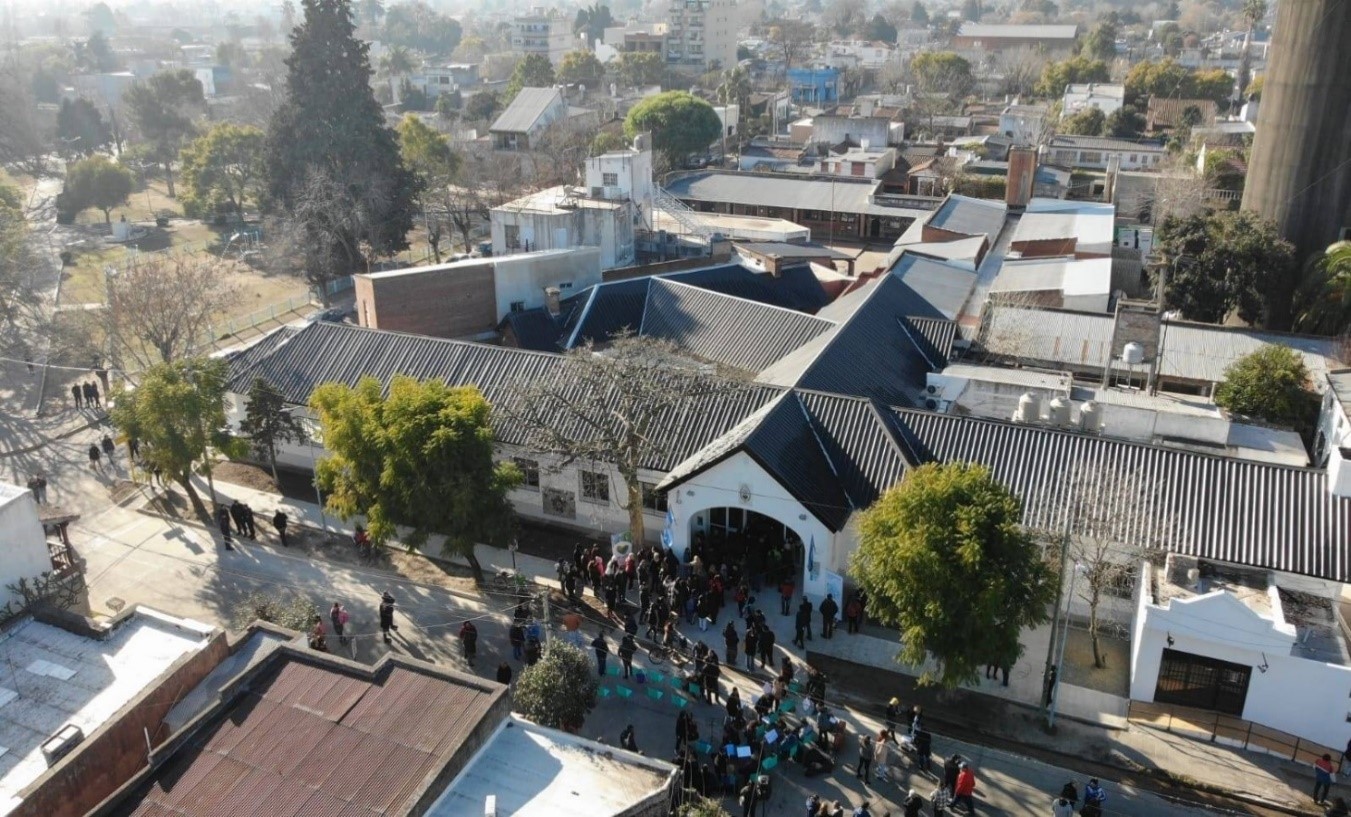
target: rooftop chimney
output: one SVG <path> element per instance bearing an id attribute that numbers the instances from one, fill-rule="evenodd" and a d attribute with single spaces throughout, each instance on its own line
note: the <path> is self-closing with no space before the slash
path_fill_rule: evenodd
<path id="1" fill-rule="evenodd" d="M 1036 148 L 1027 147 L 1012 147 L 1009 152 L 1006 191 L 1006 204 L 1010 207 L 1025 207 L 1033 194 L 1037 162 Z"/>
<path id="2" fill-rule="evenodd" d="M 551 316 L 556 318 L 561 314 L 560 296 L 560 288 L 551 286 L 545 288 L 545 302 L 546 308 Z"/>

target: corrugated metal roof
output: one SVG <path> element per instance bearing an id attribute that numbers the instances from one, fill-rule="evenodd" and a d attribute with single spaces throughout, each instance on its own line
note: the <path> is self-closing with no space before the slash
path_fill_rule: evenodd
<path id="1" fill-rule="evenodd" d="M 762 304 L 672 281 L 657 279 L 649 287 L 641 334 L 668 340 L 696 357 L 751 372 L 758 372 L 791 351 L 834 326 L 832 322 L 780 307 Z"/>
<path id="2" fill-rule="evenodd" d="M 786 175 L 720 172 L 704 172 L 671 179 L 665 187 L 671 195 L 681 200 L 738 204 L 743 205 L 867 214 L 895 212 L 905 216 L 905 211 L 879 207 L 869 201 L 876 184 L 875 180 L 856 181 L 842 178 L 822 178 L 801 174 Z"/>
<path id="3" fill-rule="evenodd" d="M 504 132 L 527 133 L 534 127 L 536 123 L 552 106 L 564 106 L 561 90 L 552 87 L 546 88 L 525 87 L 520 90 L 517 95 L 489 129 L 490 132 Z"/>
<path id="4" fill-rule="evenodd" d="M 976 285 L 978 276 L 975 270 L 920 255 L 912 255 L 906 250 L 891 269 L 887 277 L 898 277 L 919 297 L 926 308 L 913 311 L 907 314 L 918 317 L 944 317 L 955 320 L 962 312 Z"/>
<path id="5" fill-rule="evenodd" d="M 1098 511 L 1096 515 L 1122 519 L 1119 540 L 1165 547 L 1171 551 L 1203 558 L 1344 581 L 1351 579 L 1351 501 L 1330 495 L 1325 471 L 1270 465 L 1006 422 L 907 410 L 892 410 L 898 422 L 923 456 L 942 462 L 961 461 L 982 464 L 1024 501 L 1024 524 L 1037 530 L 1060 531 L 1071 504 L 1063 499 L 1067 475 L 1078 473 L 1123 475 L 1141 486 L 1141 493 L 1129 497 L 1082 482 L 1083 501 L 1137 503 L 1137 507 Z"/>
<path id="6" fill-rule="evenodd" d="M 951 193 L 926 222 L 929 226 L 971 236 L 983 235 L 992 244 L 1003 227 L 1008 207 L 1003 202 L 973 198 Z"/>
<path id="7" fill-rule="evenodd" d="M 1104 150 L 1146 152 L 1161 152 L 1165 149 L 1158 142 L 1134 141 L 1111 137 L 1081 136 L 1072 135 L 1055 135 L 1050 142 L 1050 148 L 1076 148 L 1090 150 Z"/>
<path id="8" fill-rule="evenodd" d="M 415 798 L 431 772 L 444 768 L 506 690 L 486 682 L 391 664 L 373 680 L 351 674 L 335 664 L 321 664 L 279 655 L 213 724 L 207 725 L 155 771 L 152 779 L 120 801 L 113 815 L 201 815 L 286 817 L 404 815 L 415 805 Z"/>
<path id="9" fill-rule="evenodd" d="M 1284 345 L 1300 353 L 1316 384 L 1322 383 L 1325 372 L 1340 365 L 1340 347 L 1335 338 L 1296 335 L 1176 321 L 1165 321 L 1161 338 L 1158 369 L 1160 376 L 1211 383 L 1223 381 L 1224 371 L 1237 360 L 1268 345 Z M 1075 366 L 1103 367 L 1109 359 L 1114 321 L 1113 315 L 1009 306 L 991 305 L 983 331 L 982 344 L 989 351 L 1009 357 Z"/>

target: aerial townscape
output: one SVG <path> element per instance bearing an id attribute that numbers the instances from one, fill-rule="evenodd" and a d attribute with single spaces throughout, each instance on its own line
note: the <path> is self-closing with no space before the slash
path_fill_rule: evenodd
<path id="1" fill-rule="evenodd" d="M 1351 814 L 1351 0 L 566 0 L 0 0 L 0 817 L 1266 817 Z"/>

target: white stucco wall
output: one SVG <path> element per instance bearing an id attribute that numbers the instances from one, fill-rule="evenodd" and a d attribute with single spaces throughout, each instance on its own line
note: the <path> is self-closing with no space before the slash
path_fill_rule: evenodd
<path id="1" fill-rule="evenodd" d="M 503 319 L 514 302 L 523 302 L 526 309 L 545 306 L 544 288 L 569 284 L 561 288 L 561 297 L 566 298 L 601 282 L 600 249 L 596 247 L 576 247 L 571 249 L 512 255 L 494 259 L 494 281 L 498 323 Z"/>
<path id="2" fill-rule="evenodd" d="M 1295 647 L 1296 635 L 1293 625 L 1263 618 L 1225 590 L 1191 598 L 1170 600 L 1166 607 L 1157 606 L 1144 593 L 1135 625 L 1136 637 L 1132 646 L 1131 699 L 1153 702 L 1164 648 L 1253 667 L 1242 718 L 1332 747 L 1343 747 L 1351 733 L 1347 718 L 1351 705 L 1351 667 L 1330 664 L 1301 656 Z"/>
<path id="3" fill-rule="evenodd" d="M 673 489 L 670 498 L 670 507 L 675 517 L 673 546 L 678 554 L 690 543 L 691 519 L 716 507 L 739 507 L 771 517 L 793 530 L 803 542 L 804 549 L 809 553 L 813 542 L 820 569 L 814 574 L 804 562 L 804 576 L 800 577 L 799 586 L 817 603 L 825 596 L 827 571 L 839 572 L 837 537 L 749 456 L 743 452 L 738 452 Z M 742 501 L 742 486 L 750 487 L 750 501 Z"/>
<path id="4" fill-rule="evenodd" d="M 31 579 L 51 570 L 52 566 L 44 532 L 38 516 L 37 504 L 32 494 L 26 487 L 0 482 L 0 608 L 12 601 L 19 601 L 19 596 L 6 588 L 22 579 Z"/>

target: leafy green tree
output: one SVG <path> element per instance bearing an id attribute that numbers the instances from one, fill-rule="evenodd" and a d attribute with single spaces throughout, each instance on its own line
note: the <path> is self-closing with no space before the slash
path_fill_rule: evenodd
<path id="1" fill-rule="evenodd" d="M 444 120 L 453 120 L 458 116 L 464 102 L 461 93 L 458 89 L 451 92 L 444 92 L 438 95 L 434 108 L 437 114 Z"/>
<path id="2" fill-rule="evenodd" d="M 896 26 L 880 13 L 875 13 L 863 28 L 861 33 L 864 38 L 871 41 L 878 41 L 890 44 L 897 43 L 898 31 Z"/>
<path id="3" fill-rule="evenodd" d="M 594 156 L 625 149 L 628 145 L 622 135 L 612 130 L 602 130 L 592 139 L 589 153 Z"/>
<path id="4" fill-rule="evenodd" d="M 198 461 L 211 481 L 210 450 L 214 449 L 230 455 L 239 453 L 240 446 L 226 431 L 225 401 L 227 369 L 222 359 L 200 358 L 157 364 L 144 372 L 136 389 L 122 393 L 116 401 L 111 416 L 114 426 L 141 443 L 142 458 L 150 468 L 179 483 L 198 512 L 206 511 L 189 479 Z"/>
<path id="5" fill-rule="evenodd" d="M 961 11 L 962 19 L 971 22 L 978 22 L 982 15 L 982 10 L 980 0 L 964 0 Z"/>
<path id="6" fill-rule="evenodd" d="M 69 155 L 88 156 L 105 148 L 113 141 L 111 127 L 106 123 L 97 107 L 87 99 L 78 98 L 73 100 L 67 99 L 62 100 L 57 116 L 57 136 L 62 154 Z"/>
<path id="7" fill-rule="evenodd" d="M 1120 138 L 1135 138 L 1141 135 L 1147 124 L 1144 118 L 1133 105 L 1124 105 L 1107 116 L 1104 125 L 1105 135 Z"/>
<path id="8" fill-rule="evenodd" d="M 419 381 L 399 375 L 391 380 L 387 398 L 378 379 L 364 376 L 354 388 L 337 382 L 320 385 L 312 394 L 310 404 L 318 415 L 328 456 L 318 463 L 317 481 L 326 493 L 326 506 L 345 520 L 364 514 L 372 540 L 378 543 L 394 537 L 400 524 L 412 530 L 403 543 L 418 548 L 433 532 L 445 535 L 444 554 L 464 557 L 480 585 L 484 574 L 473 550 L 478 543 L 505 548 L 514 533 L 514 510 L 506 494 L 522 480 L 519 472 L 512 463 L 495 463 L 490 406 L 476 387 L 450 387 L 440 380 Z"/>
<path id="9" fill-rule="evenodd" d="M 1300 332 L 1330 335 L 1342 335 L 1351 327 L 1351 242 L 1341 241 L 1328 247 L 1326 251 L 1312 256 L 1306 265 L 1305 273 L 1296 292 L 1294 302 L 1294 329 Z"/>
<path id="10" fill-rule="evenodd" d="M 546 645 L 538 662 L 523 669 L 516 683 L 513 695 L 514 708 L 527 719 L 550 728 L 575 730 L 581 727 L 587 715 L 595 707 L 599 685 L 591 658 L 579 648 L 555 637 Z"/>
<path id="11" fill-rule="evenodd" d="M 605 72 L 605 68 L 593 52 L 584 50 L 575 50 L 564 55 L 557 71 L 557 81 L 566 84 L 580 83 L 589 89 L 596 89 L 600 84 Z"/>
<path id="12" fill-rule="evenodd" d="M 1061 120 L 1057 128 L 1059 132 L 1071 135 L 1099 136 L 1103 134 L 1106 118 L 1101 109 L 1095 106 L 1089 106 Z"/>
<path id="13" fill-rule="evenodd" d="M 7 338 L 14 339 L 20 334 L 12 327 L 15 322 L 38 307 L 42 301 L 35 278 L 31 273 L 41 263 L 30 240 L 30 227 L 25 215 L 23 194 L 4 173 L 0 170 L 0 326 Z"/>
<path id="14" fill-rule="evenodd" d="M 412 84 L 408 78 L 404 78 L 400 83 L 399 96 L 399 111 L 406 113 L 412 111 L 426 111 L 430 109 L 433 103 L 426 92 L 421 88 Z"/>
<path id="15" fill-rule="evenodd" d="M 717 97 L 720 104 L 725 105 L 735 104 L 740 106 L 740 110 L 744 116 L 748 116 L 750 108 L 750 98 L 753 91 L 753 87 L 748 72 L 743 68 L 737 67 L 722 73 L 721 80 L 717 90 Z"/>
<path id="16" fill-rule="evenodd" d="M 185 212 L 190 216 L 205 217 L 222 211 L 240 215 L 248 204 L 260 202 L 263 186 L 263 154 L 266 138 L 262 130 L 254 127 L 220 123 L 187 145 L 180 154 Z"/>
<path id="17" fill-rule="evenodd" d="M 127 91 L 124 97 L 132 125 L 151 149 L 151 155 L 164 169 L 169 197 L 175 196 L 172 166 L 186 141 L 195 135 L 194 116 L 204 108 L 205 101 L 201 84 L 192 71 L 185 69 L 157 73 L 143 83 L 134 86 Z"/>
<path id="18" fill-rule="evenodd" d="M 502 108 L 501 98 L 496 91 L 480 91 L 471 95 L 464 106 L 463 113 L 466 120 L 473 121 L 487 121 L 492 119 Z"/>
<path id="19" fill-rule="evenodd" d="M 662 155 L 669 166 L 675 167 L 689 155 L 707 150 L 710 144 L 718 138 L 721 132 L 721 123 L 711 105 L 687 92 L 669 91 L 644 99 L 630 110 L 624 122 L 624 133 L 631 141 L 638 133 L 648 132 L 652 134 L 654 150 Z"/>
<path id="20" fill-rule="evenodd" d="M 444 205 L 444 195 L 456 180 L 461 164 L 460 158 L 451 148 L 445 136 L 428 126 L 415 116 L 406 115 L 399 125 L 400 148 L 405 163 L 420 179 L 422 191 L 419 195 L 419 204 L 427 234 L 428 241 L 437 263 L 441 261 L 440 245 L 445 229 L 445 222 L 439 212 L 432 212 L 446 209 Z"/>
<path id="21" fill-rule="evenodd" d="M 105 36 L 114 32 L 117 26 L 115 16 L 108 4 L 104 2 L 97 2 L 84 11 L 84 15 L 91 31 Z"/>
<path id="22" fill-rule="evenodd" d="M 1301 354 L 1290 347 L 1270 344 L 1236 361 L 1226 369 L 1223 380 L 1215 390 L 1215 403 L 1235 414 L 1295 428 L 1308 428 L 1317 414 L 1319 399 L 1310 387 L 1311 379 Z"/>
<path id="23" fill-rule="evenodd" d="M 378 75 L 386 77 L 402 77 L 417 69 L 418 61 L 407 46 L 400 45 L 394 45 L 380 58 Z"/>
<path id="24" fill-rule="evenodd" d="M 1224 69 L 1216 69 L 1198 70 L 1191 72 L 1189 80 L 1189 97 L 1194 98 L 1211 100 L 1222 106 L 1226 106 L 1232 94 L 1235 83 L 1234 79 Z"/>
<path id="25" fill-rule="evenodd" d="M 930 22 L 930 18 L 926 9 L 921 0 L 915 0 L 910 11 L 910 19 L 915 22 L 926 25 Z"/>
<path id="26" fill-rule="evenodd" d="M 366 43 L 356 39 L 348 0 L 303 0 L 304 22 L 291 34 L 292 52 L 288 60 L 287 98 L 274 113 L 268 129 L 264 154 L 268 206 L 288 220 L 306 277 L 317 286 L 365 267 L 368 255 L 390 255 L 408 247 L 407 236 L 413 225 L 418 180 L 402 163 L 395 134 L 385 123 L 384 113 L 370 90 L 371 71 Z"/>
<path id="27" fill-rule="evenodd" d="M 554 69 L 547 56 L 540 54 L 529 54 L 515 66 L 503 93 L 502 104 L 507 107 L 523 87 L 546 88 L 554 85 L 556 81 Z"/>
<path id="28" fill-rule="evenodd" d="M 596 42 L 602 38 L 605 30 L 615 24 L 609 6 L 602 4 L 593 4 L 578 10 L 573 27 L 573 33 L 578 34 L 583 34 L 586 38 L 588 50 L 594 50 Z"/>
<path id="29" fill-rule="evenodd" d="M 1195 71 L 1188 69 L 1170 57 L 1157 61 L 1143 61 L 1133 66 L 1125 78 L 1126 101 L 1139 106 L 1139 97 L 1152 96 L 1186 99 L 1207 99 L 1220 103 L 1227 102 L 1234 86 L 1234 79 L 1221 69 Z"/>
<path id="30" fill-rule="evenodd" d="M 95 155 L 77 162 L 68 168 L 64 189 L 57 203 L 58 208 L 74 214 L 91 206 L 104 212 L 106 224 L 111 224 L 110 212 L 113 208 L 126 203 L 134 187 L 134 178 L 131 171 L 101 155 Z"/>
<path id="31" fill-rule="evenodd" d="M 278 445 L 286 443 L 299 443 L 308 439 L 302 420 L 287 410 L 284 399 L 280 392 L 265 379 L 258 377 L 252 382 L 248 395 L 245 415 L 240 424 L 241 434 L 247 438 L 255 456 L 269 463 L 274 480 L 278 479 L 276 460 L 276 450 Z"/>
<path id="32" fill-rule="evenodd" d="M 967 96 L 974 86 L 975 81 L 969 61 L 953 52 L 935 52 L 918 53 L 911 59 L 910 67 L 920 89 L 927 93 L 941 93 L 953 98 L 961 98 Z"/>
<path id="33" fill-rule="evenodd" d="M 1116 56 L 1115 43 L 1118 36 L 1118 26 L 1110 20 L 1106 20 L 1097 24 L 1085 37 L 1080 45 L 1080 55 L 1090 60 L 1109 62 L 1113 61 Z"/>
<path id="34" fill-rule="evenodd" d="M 364 23 L 368 25 L 375 26 L 379 25 L 386 15 L 387 11 L 382 0 L 360 0 L 357 8 L 359 19 Z"/>
<path id="35" fill-rule="evenodd" d="M 897 660 L 917 666 L 932 658 L 938 670 L 922 674 L 920 683 L 937 683 L 949 689 L 978 680 L 980 668 L 994 660 L 1012 662 L 1022 650 L 1017 639 L 1022 629 L 1045 622 L 1055 591 L 1053 575 L 1043 560 L 1038 544 L 1021 527 L 1022 502 L 980 466 L 963 463 L 927 464 L 911 471 L 903 481 L 889 490 L 861 515 L 858 548 L 851 560 L 851 573 L 868 596 L 869 615 L 900 630 L 902 647 Z"/>
<path id="36" fill-rule="evenodd" d="M 1078 55 L 1061 61 L 1048 63 L 1043 69 L 1041 77 L 1037 84 L 1036 92 L 1039 97 L 1058 98 L 1062 96 L 1067 85 L 1095 82 L 1107 82 L 1110 78 L 1109 68 L 1105 62 Z"/>
<path id="37" fill-rule="evenodd" d="M 241 42 L 230 40 L 218 43 L 215 54 L 217 63 L 239 69 L 249 68 L 249 56 Z"/>
<path id="38" fill-rule="evenodd" d="M 1248 99 L 1256 101 L 1260 100 L 1263 91 L 1265 75 L 1259 75 L 1251 80 L 1247 87 L 1245 92 Z"/>
<path id="39" fill-rule="evenodd" d="M 459 44 L 462 36 L 462 27 L 457 19 L 438 13 L 422 1 L 414 0 L 389 7 L 385 12 L 381 39 L 387 44 L 401 46 L 435 55 L 450 55 Z"/>
<path id="40" fill-rule="evenodd" d="M 661 84 L 665 68 L 660 54 L 648 52 L 624 52 L 619 55 L 615 64 L 618 75 L 625 85 L 636 87 Z"/>
<path id="41" fill-rule="evenodd" d="M 122 64 L 113 51 L 105 33 L 101 31 L 94 31 L 87 40 L 76 45 L 76 60 L 77 64 L 94 72 L 109 72 L 119 70 Z"/>
<path id="42" fill-rule="evenodd" d="M 1168 261 L 1165 300 L 1169 308 L 1178 309 L 1190 320 L 1219 323 L 1235 311 L 1243 321 L 1271 329 L 1288 329 L 1290 325 L 1295 271 L 1293 246 L 1281 238 L 1273 222 L 1249 211 L 1223 211 L 1209 214 L 1164 218 L 1157 229 L 1155 246 Z"/>

